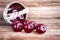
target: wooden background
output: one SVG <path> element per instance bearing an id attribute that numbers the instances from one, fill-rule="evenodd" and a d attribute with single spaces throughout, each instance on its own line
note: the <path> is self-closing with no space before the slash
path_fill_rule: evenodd
<path id="1" fill-rule="evenodd" d="M 60 0 L 0 0 L 0 40 L 60 40 Z M 13 32 L 12 27 L 11 29 L 11 25 L 7 24 L 4 20 L 2 14 L 3 14 L 3 10 L 8 3 L 12 2 L 13 1 L 17 1 L 24 4 L 24 5 L 28 7 L 29 11 L 28 14 L 28 18 L 31 22 L 31 20 L 38 22 L 36 23 L 41 23 L 46 25 L 47 29 L 46 33 L 42 34 L 38 34 L 34 32 L 36 31 L 34 31 L 32 33 L 18 32 Z"/>

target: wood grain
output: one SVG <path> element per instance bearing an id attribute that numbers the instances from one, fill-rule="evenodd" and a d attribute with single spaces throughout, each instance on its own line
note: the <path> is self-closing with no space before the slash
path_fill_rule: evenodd
<path id="1" fill-rule="evenodd" d="M 44 6 L 60 6 L 60 3 L 56 3 L 52 2 L 53 3 L 49 2 L 41 2 L 37 1 L 39 2 L 34 1 L 36 2 L 33 1 L 29 2 L 19 2 L 22 3 L 26 6 L 29 7 L 33 7 Z M 11 2 L 0 2 L 0 7 L 5 7 L 6 5 L 10 3 Z M 32 5 L 32 3 L 33 3 L 33 4 Z"/>
<path id="2" fill-rule="evenodd" d="M 31 33 L 29 34 L 25 33 L 23 34 L 19 32 L 15 33 L 16 32 L 1 32 L 0 37 L 1 35 L 0 39 L 3 40 L 57 40 L 58 39 L 59 40 L 60 38 L 58 35 L 52 36 L 54 35 L 47 35 L 37 34 Z M 23 36 L 20 36 L 21 35 Z"/>
<path id="3" fill-rule="evenodd" d="M 14 1 L 25 2 L 60 2 L 60 0 L 28 0 L 30 1 L 26 0 L 0 0 L 0 2 L 10 2 Z"/>
<path id="4" fill-rule="evenodd" d="M 36 15 L 39 15 L 37 17 L 41 17 L 45 18 L 43 17 L 47 18 L 60 17 L 60 6 L 50 6 L 52 7 L 46 6 L 41 6 L 37 7 L 28 7 L 29 11 L 28 13 L 29 17 L 36 17 Z M 5 8 L 1 7 L 0 10 L 0 18 L 3 18 L 2 13 L 3 13 L 3 9 Z M 5 11 L 5 10 L 4 9 L 4 11 Z"/>
<path id="5" fill-rule="evenodd" d="M 0 0 L 0 40 L 60 40 L 60 0 Z M 36 21 L 38 23 L 45 24 L 47 28 L 47 29 L 46 33 L 42 34 L 37 34 L 35 29 L 32 33 L 25 33 L 24 30 L 21 32 L 13 32 L 13 30 L 10 24 L 6 23 L 3 18 L 3 14 L 2 16 L 3 12 L 3 10 L 8 3 L 12 2 L 13 1 L 17 1 L 24 4 L 26 7 L 27 5 L 28 10 L 29 8 L 28 16 L 29 17 L 27 17 L 29 21 Z"/>

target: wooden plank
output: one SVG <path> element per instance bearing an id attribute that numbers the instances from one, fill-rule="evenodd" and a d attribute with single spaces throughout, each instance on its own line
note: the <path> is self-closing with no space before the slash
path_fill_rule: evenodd
<path id="1" fill-rule="evenodd" d="M 36 18 L 38 19 L 33 18 L 29 18 L 28 20 L 33 21 L 35 21 L 39 23 L 60 23 L 60 19 L 42 19 L 38 18 L 40 19 Z"/>
<path id="2" fill-rule="evenodd" d="M 60 23 L 60 20 L 59 19 L 35 19 L 33 18 L 34 19 L 30 18 L 28 19 L 29 21 L 36 21 L 37 23 L 42 23 L 42 24 L 45 24 L 50 26 L 50 25 L 56 25 L 59 26 Z M 2 25 L 7 25 L 7 23 L 4 21 L 4 19 L 0 19 L 0 26 L 2 26 Z M 8 25 L 9 25 L 9 24 Z"/>
<path id="3" fill-rule="evenodd" d="M 56 39 L 60 40 L 60 35 L 50 35 L 38 34 L 31 33 L 27 34 L 29 33 L 23 33 L 23 34 L 20 32 L 15 33 L 17 32 L 1 32 L 0 37 L 0 39 L 5 40 L 58 40 Z"/>
<path id="4" fill-rule="evenodd" d="M 18 33 L 8 32 L 4 32 L 6 33 L 2 33 L 0 36 L 0 39 L 5 40 L 57 40 L 58 39 L 59 40 L 60 38 L 60 36 L 56 36 L 55 34 L 55 36 L 49 35 L 50 36 L 44 35 L 37 34 L 39 35 L 31 34 L 27 34 Z M 22 36 L 20 35 L 22 34 Z M 17 36 L 16 37 L 16 35 L 17 35 Z"/>
<path id="5" fill-rule="evenodd" d="M 13 32 L 13 30 L 11 26 L 6 26 L 2 25 L 4 26 L 0 26 L 0 32 Z"/>
<path id="6" fill-rule="evenodd" d="M 22 3 L 26 6 L 29 7 L 33 7 L 44 6 L 60 6 L 60 3 L 56 3 L 52 2 L 54 3 L 46 2 L 39 2 L 35 1 L 37 2 L 19 2 Z M 0 7 L 4 7 L 11 2 L 0 2 Z M 32 5 L 32 3 L 33 3 L 33 4 Z"/>
<path id="7" fill-rule="evenodd" d="M 48 27 L 46 33 L 42 34 L 45 35 L 60 35 L 60 29 L 48 29 Z M 8 26 L 9 27 L 4 26 L 4 28 L 0 28 L 0 32 L 13 32 L 13 29 L 12 28 Z M 29 34 L 37 34 L 35 29 L 32 33 Z M 24 32 L 24 30 L 21 32 L 20 33 L 24 34 L 28 34 Z M 5 29 L 5 27 L 6 27 L 6 28 Z"/>
<path id="8" fill-rule="evenodd" d="M 14 1 L 25 2 L 30 2 L 34 1 L 43 2 L 60 2 L 60 0 L 0 0 L 0 2 L 10 2 Z"/>
<path id="9" fill-rule="evenodd" d="M 50 23 L 42 21 L 41 23 L 46 25 L 47 29 L 46 35 L 60 35 L 60 23 L 57 23 L 53 22 L 55 23 Z M 10 26 L 7 24 L 3 22 L 6 22 L 1 20 L 0 25 L 0 32 L 13 32 L 12 27 L 11 29 L 11 24 Z M 40 22 L 40 21 L 39 20 L 39 22 Z M 2 23 L 2 24 L 1 25 L 1 23 Z M 4 25 L 5 25 L 5 26 L 4 27 Z M 57 33 L 56 34 L 56 32 L 57 32 Z"/>
<path id="10" fill-rule="evenodd" d="M 28 15 L 32 17 L 34 16 L 35 18 L 36 16 L 39 17 L 44 17 L 42 18 L 47 17 L 59 17 L 60 15 L 60 7 L 58 6 L 51 6 L 53 7 L 47 6 L 49 7 L 45 6 L 40 6 L 42 7 L 30 7 L 29 10 L 29 14 Z M 37 16 L 37 15 L 38 15 L 39 16 Z"/>
<path id="11" fill-rule="evenodd" d="M 0 40 L 58 40 L 56 39 L 60 40 L 60 0 L 0 0 Z M 35 29 L 32 33 L 25 33 L 24 30 L 21 32 L 13 32 L 12 26 L 5 22 L 2 15 L 3 11 L 3 10 L 8 3 L 12 2 L 13 1 L 17 1 L 24 4 L 24 5 L 28 7 L 29 11 L 28 13 L 28 17 L 27 17 L 29 21 L 36 21 L 38 23 L 45 24 L 47 28 L 47 29 L 46 33 L 42 34 L 37 34 Z"/>
<path id="12" fill-rule="evenodd" d="M 4 26 L 2 25 L 6 26 L 10 26 L 10 24 L 6 23 L 4 19 L 0 19 L 0 26 Z"/>
<path id="13" fill-rule="evenodd" d="M 35 15 L 39 15 L 37 17 L 45 18 L 51 18 L 56 17 L 60 17 L 60 6 L 51 6 L 53 7 L 47 6 L 43 6 L 39 7 L 28 7 L 29 11 L 28 13 L 29 17 L 35 17 L 37 16 Z M 2 16 L 3 10 L 5 8 L 1 7 L 0 10 L 0 18 L 4 17 Z"/>
<path id="14" fill-rule="evenodd" d="M 33 19 L 32 18 L 28 18 L 29 21 L 36 21 L 37 23 L 60 23 L 60 19 L 40 19 L 40 18 L 39 19 L 33 18 Z M 7 23 L 4 21 L 4 19 L 0 19 L 0 24 L 2 25 L 2 24 L 5 24 L 6 25 Z M 6 23 L 6 24 L 5 24 Z"/>
<path id="15" fill-rule="evenodd" d="M 57 25 L 54 24 L 50 24 L 50 26 L 48 23 L 43 25 L 46 25 L 47 29 L 60 29 L 60 25 L 55 24 Z M 0 31 L 6 31 L 13 29 L 11 27 L 13 26 L 10 25 L 9 27 L 8 24 L 6 25 L 0 25 Z M 5 29 L 6 29 L 7 30 L 5 30 Z"/>

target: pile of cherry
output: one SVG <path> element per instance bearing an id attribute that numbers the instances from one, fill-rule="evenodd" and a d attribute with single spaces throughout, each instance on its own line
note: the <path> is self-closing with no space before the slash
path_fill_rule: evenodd
<path id="1" fill-rule="evenodd" d="M 34 30 L 36 30 L 37 33 L 42 34 L 46 32 L 46 30 L 47 30 L 45 25 L 43 24 L 37 24 L 36 22 L 32 21 L 29 22 L 29 20 L 25 20 L 19 19 L 21 20 L 14 20 L 12 23 L 12 27 L 15 32 L 21 32 L 23 30 L 25 31 L 23 32 L 30 33 Z"/>

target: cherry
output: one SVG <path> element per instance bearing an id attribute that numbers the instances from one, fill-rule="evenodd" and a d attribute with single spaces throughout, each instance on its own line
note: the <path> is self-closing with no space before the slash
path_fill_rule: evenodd
<path id="1" fill-rule="evenodd" d="M 23 22 L 26 18 L 26 14 L 22 14 L 24 15 L 21 15 L 18 17 L 16 19 L 23 23 Z"/>
<path id="2" fill-rule="evenodd" d="M 42 34 L 46 32 L 46 30 L 47 30 L 45 25 L 43 24 L 37 24 L 36 27 L 36 31 L 40 34 Z"/>
<path id="3" fill-rule="evenodd" d="M 34 21 L 30 21 L 32 22 L 28 22 L 34 26 L 34 30 L 35 28 L 37 23 Z"/>
<path id="4" fill-rule="evenodd" d="M 15 32 L 17 32 L 22 31 L 23 27 L 23 24 L 19 21 L 16 20 L 12 22 L 12 27 Z"/>
<path id="5" fill-rule="evenodd" d="M 29 20 L 24 20 L 24 24 L 28 24 L 29 22 Z"/>
<path id="6" fill-rule="evenodd" d="M 27 23 L 29 24 L 24 24 L 24 31 L 27 33 L 29 33 L 33 31 L 34 27 L 31 23 Z"/>

